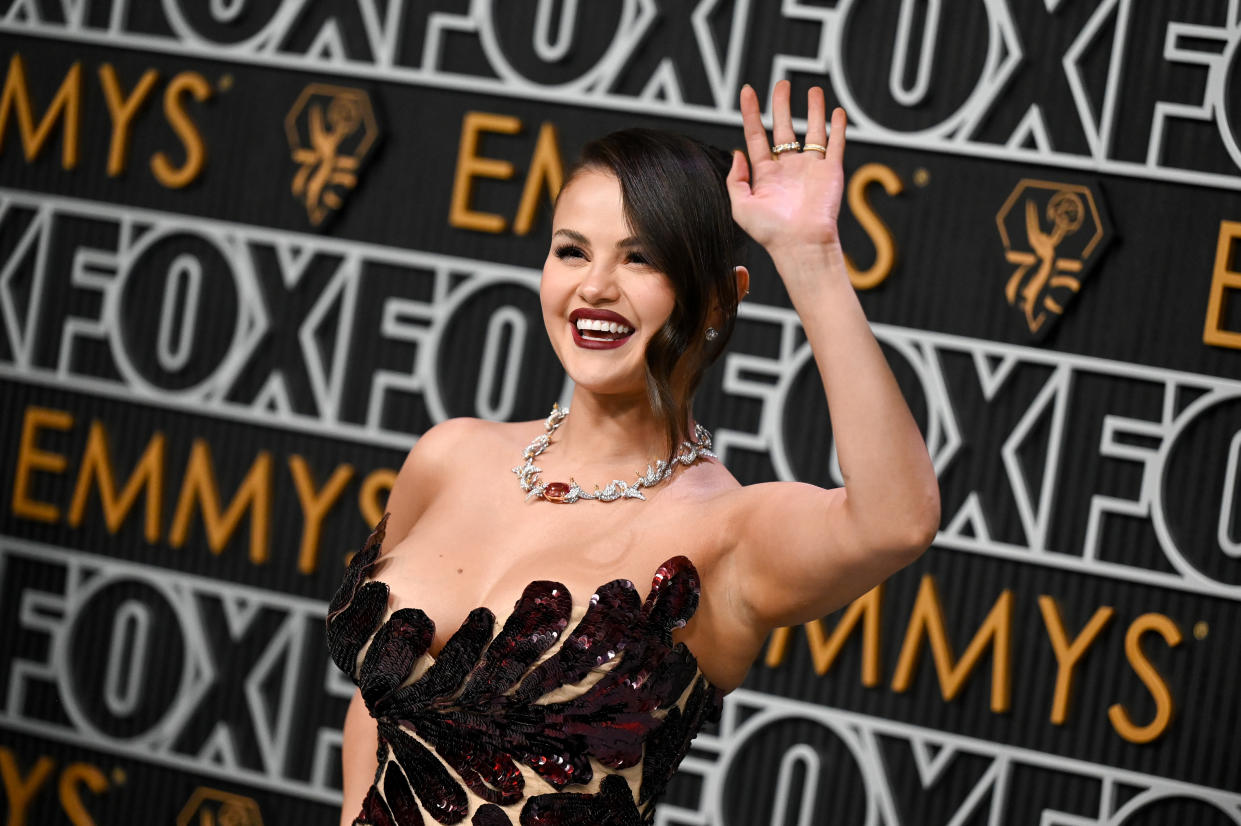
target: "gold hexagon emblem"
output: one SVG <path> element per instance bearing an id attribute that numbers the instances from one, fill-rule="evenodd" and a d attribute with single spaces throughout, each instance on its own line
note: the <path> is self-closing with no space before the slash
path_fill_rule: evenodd
<path id="1" fill-rule="evenodd" d="M 1041 338 L 1081 288 L 1083 281 L 1097 262 L 1110 235 L 1099 198 L 1087 186 L 1024 178 L 1016 186 L 997 213 L 996 221 L 1008 262 L 1017 265 L 1005 285 L 1005 296 L 1009 304 L 1022 312 L 1030 335 Z"/>
<path id="2" fill-rule="evenodd" d="M 325 218 L 342 207 L 346 194 L 356 186 L 363 162 L 380 134 L 369 96 L 361 89 L 316 83 L 305 87 L 285 117 L 285 128 L 293 160 L 298 166 L 291 185 L 292 195 L 304 204 L 310 221 L 317 227 Z"/>
<path id="3" fill-rule="evenodd" d="M 178 815 L 176 821 L 176 826 L 264 826 L 258 804 L 251 798 L 207 787 L 200 786 L 193 793 Z"/>

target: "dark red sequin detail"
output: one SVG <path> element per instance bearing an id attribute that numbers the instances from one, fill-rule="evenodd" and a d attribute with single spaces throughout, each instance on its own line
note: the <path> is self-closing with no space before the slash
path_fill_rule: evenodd
<path id="1" fill-rule="evenodd" d="M 361 821 L 374 826 L 396 826 L 388 807 L 379 793 L 378 788 L 373 785 L 364 799 L 361 812 L 355 822 Z"/>
<path id="2" fill-rule="evenodd" d="M 472 826 L 512 826 L 511 821 L 501 808 L 493 804 L 486 804 L 477 810 L 471 821 Z"/>
<path id="3" fill-rule="evenodd" d="M 380 770 L 355 823 L 401 826 L 424 823 L 419 808 L 440 824 L 464 823 L 469 809 L 467 792 L 486 802 L 469 821 L 475 826 L 513 826 L 503 808 L 523 801 L 519 822 L 525 826 L 628 826 L 652 821 L 652 801 L 662 791 L 704 721 L 718 719 L 723 695 L 698 672 L 695 659 L 683 644 L 672 645 L 671 631 L 685 625 L 698 606 L 698 574 L 687 557 L 674 557 L 659 567 L 644 603 L 628 580 L 609 581 L 597 590 L 580 621 L 570 628 L 573 600 L 564 585 L 547 581 L 530 582 L 497 634 L 494 615 L 484 607 L 473 610 L 426 671 L 409 685 L 403 685 L 434 639 L 434 624 L 420 609 L 398 609 L 385 623 L 389 591 L 385 583 L 364 580 L 378 557 L 387 521 L 386 514 L 351 563 L 327 613 L 327 643 L 334 662 L 353 678 L 378 725 Z M 592 757 L 607 769 L 617 770 L 643 763 L 638 800 L 622 776 L 607 774 L 595 794 L 572 790 L 593 779 Z M 588 690 L 564 702 L 538 702 L 561 687 L 576 684 L 612 660 L 616 661 Z M 528 766 L 558 792 L 527 796 L 519 763 Z M 688 687 L 690 694 L 683 710 L 676 705 Z M 369 639 L 370 645 L 360 664 L 357 658 Z"/>
<path id="4" fill-rule="evenodd" d="M 384 793 L 394 819 L 397 826 L 423 826 L 424 821 L 419 811 L 409 784 L 400 767 L 395 765 L 389 765 L 386 770 L 384 784 Z"/>

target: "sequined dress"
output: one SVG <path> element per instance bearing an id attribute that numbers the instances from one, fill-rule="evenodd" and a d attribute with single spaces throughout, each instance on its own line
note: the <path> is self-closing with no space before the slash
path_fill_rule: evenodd
<path id="1" fill-rule="evenodd" d="M 420 609 L 406 607 L 388 614 L 389 586 L 367 576 L 379 556 L 387 515 L 352 559 L 327 614 L 327 644 L 334 662 L 355 681 L 378 728 L 378 769 L 354 823 L 384 826 L 469 823 L 478 826 L 636 826 L 653 822 L 654 803 L 705 721 L 718 719 L 723 693 L 706 679 L 686 645 L 672 642 L 671 631 L 687 623 L 700 599 L 698 574 L 687 557 L 675 556 L 659 567 L 644 602 L 628 579 L 604 583 L 588 601 L 576 605 L 564 585 L 548 581 L 530 582 L 508 616 L 497 618 L 486 607 L 473 610 L 435 658 L 429 652 L 435 625 Z"/>

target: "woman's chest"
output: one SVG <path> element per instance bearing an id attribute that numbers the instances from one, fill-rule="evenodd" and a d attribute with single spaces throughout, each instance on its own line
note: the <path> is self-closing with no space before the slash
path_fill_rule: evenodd
<path id="1" fill-rule="evenodd" d="M 704 720 L 718 714 L 722 694 L 699 671 L 692 653 L 669 636 L 693 616 L 700 587 L 695 567 L 685 556 L 671 557 L 659 567 L 652 588 L 639 590 L 623 579 L 603 584 L 586 603 L 570 600 L 564 588 L 548 582 L 531 582 L 507 618 L 477 608 L 430 663 L 426 654 L 431 630 L 429 617 L 417 610 L 388 611 L 389 590 L 372 576 L 383 535 L 382 525 L 352 560 L 345 582 L 329 607 L 327 637 L 334 661 L 353 677 L 370 712 L 378 721 L 384 794 L 407 802 L 407 812 L 420 804 L 464 815 L 480 801 L 447 782 L 458 777 L 475 797 L 506 806 L 522 806 L 522 821 L 539 806 L 568 805 L 562 814 L 581 813 L 582 793 L 595 781 L 608 807 L 626 810 L 657 793 Z M 418 802 L 402 782 L 417 788 Z"/>
<path id="2" fill-rule="evenodd" d="M 436 625 L 432 653 L 437 652 L 475 608 L 486 607 L 499 618 L 510 614 L 531 581 L 553 581 L 565 587 L 573 604 L 584 605 L 601 585 L 614 580 L 628 580 L 644 596 L 662 564 L 675 555 L 691 559 L 702 581 L 710 581 L 720 549 L 701 532 L 687 531 L 662 509 L 624 513 L 619 509 L 650 503 L 626 502 L 581 506 L 538 503 L 522 508 L 495 506 L 494 499 L 488 508 L 465 504 L 427 509 L 410 532 L 380 558 L 369 576 L 388 584 L 391 593 L 389 609 L 418 608 Z"/>

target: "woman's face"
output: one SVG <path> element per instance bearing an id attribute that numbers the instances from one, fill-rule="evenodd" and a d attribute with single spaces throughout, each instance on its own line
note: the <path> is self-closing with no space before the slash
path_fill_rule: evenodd
<path id="1" fill-rule="evenodd" d="M 620 183 L 610 172 L 588 168 L 577 173 L 561 192 L 553 219 L 551 247 L 543 269 L 540 293 L 544 321 L 553 347 L 575 385 L 603 394 L 645 393 L 645 353 L 648 342 L 669 318 L 676 301 L 669 278 L 649 264 L 640 241 L 633 236 L 625 220 Z"/>

